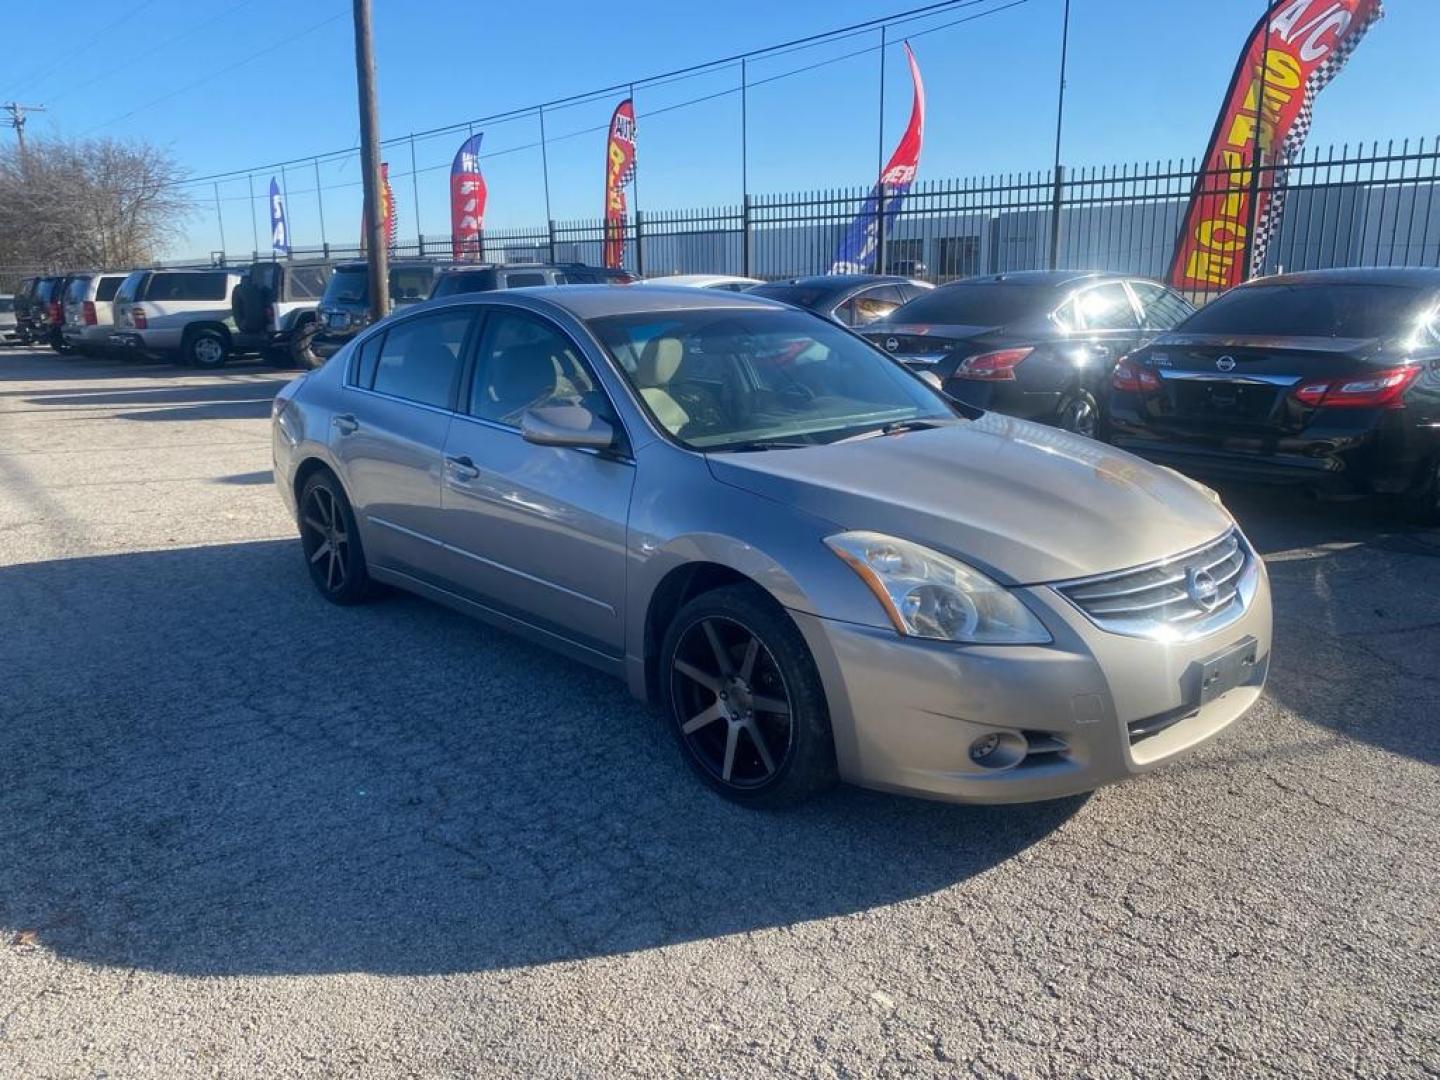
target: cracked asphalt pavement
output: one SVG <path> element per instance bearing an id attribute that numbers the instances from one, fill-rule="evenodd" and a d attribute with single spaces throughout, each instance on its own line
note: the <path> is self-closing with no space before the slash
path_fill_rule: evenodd
<path id="1" fill-rule="evenodd" d="M 1367 504 L 1324 505 L 1281 492 L 1225 492 L 1271 569 L 1277 620 L 1271 687 L 1258 709 L 1214 742 L 1162 772 L 1085 798 L 1029 807 L 960 808 L 843 789 L 792 814 L 732 808 L 694 782 L 657 718 L 604 677 L 429 603 L 403 596 L 340 610 L 314 595 L 269 473 L 268 401 L 290 374 L 252 365 L 215 374 L 0 351 L 0 1077 L 580 1076 L 1435 1076 L 1440 1073 L 1440 539 Z"/>

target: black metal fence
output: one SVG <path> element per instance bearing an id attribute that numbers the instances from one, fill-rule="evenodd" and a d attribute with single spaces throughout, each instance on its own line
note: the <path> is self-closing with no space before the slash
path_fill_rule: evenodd
<path id="1" fill-rule="evenodd" d="M 1161 278 L 1167 273 L 1188 200 L 1197 189 L 1216 205 L 1238 196 L 1283 198 L 1280 226 L 1258 252 L 1252 229 L 1225 255 L 1261 272 L 1369 265 L 1440 266 L 1440 139 L 1310 149 L 1286 169 L 1204 172 L 1195 160 L 1067 169 L 918 183 L 897 212 L 878 223 L 880 262 L 886 271 L 942 282 L 976 274 L 1047 268 L 1109 270 Z M 868 189 L 850 188 L 785 195 L 747 196 L 741 204 L 704 209 L 636 212 L 625 225 L 625 265 L 640 274 L 719 273 L 774 279 L 828 271 L 843 233 L 865 205 Z M 601 262 L 604 221 L 591 219 L 485 232 L 482 258 L 498 262 Z M 449 236 L 422 236 L 396 246 L 396 256 L 450 257 Z M 292 258 L 358 256 L 359 246 L 294 249 Z M 255 253 L 185 260 L 183 265 L 249 261 Z"/>

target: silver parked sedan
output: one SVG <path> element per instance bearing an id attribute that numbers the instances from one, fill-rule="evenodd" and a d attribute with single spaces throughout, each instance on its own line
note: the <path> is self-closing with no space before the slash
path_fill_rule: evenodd
<path id="1" fill-rule="evenodd" d="M 297 518 L 309 572 L 323 597 L 356 603 L 381 583 L 413 591 L 486 619 L 625 679 L 633 695 L 658 703 L 695 771 L 727 797 L 771 805 L 795 801 L 839 778 L 870 787 L 962 801 L 1027 801 L 1073 794 L 1150 769 L 1210 738 L 1250 708 L 1261 694 L 1270 655 L 1271 609 L 1265 567 L 1211 490 L 1085 438 L 955 404 L 852 333 L 815 315 L 759 298 L 693 289 L 570 287 L 457 296 L 416 306 L 366 330 L 321 368 L 290 383 L 274 402 L 274 450 L 277 487 Z"/>

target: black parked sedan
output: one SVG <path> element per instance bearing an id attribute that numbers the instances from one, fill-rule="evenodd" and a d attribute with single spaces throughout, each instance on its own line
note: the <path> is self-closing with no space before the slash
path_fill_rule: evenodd
<path id="1" fill-rule="evenodd" d="M 1348 269 L 1283 275 L 1261 279 L 1231 290 L 1117 366 L 1108 403 L 1110 437 L 1116 445 L 1196 474 L 1306 485 L 1325 492 L 1405 494 L 1423 518 L 1440 521 L 1440 269 Z"/>
<path id="2" fill-rule="evenodd" d="M 748 293 L 814 311 L 846 326 L 858 328 L 884 318 L 909 301 L 932 290 L 929 284 L 900 276 L 865 274 L 828 274 L 767 283 L 749 288 Z"/>
<path id="3" fill-rule="evenodd" d="M 950 396 L 979 407 L 1053 424 L 1084 435 L 1096 435 L 1102 398 L 1116 360 L 1156 334 L 1173 327 L 1194 310 L 1183 298 L 1156 282 L 1108 274 L 1057 271 L 1010 273 L 973 278 L 943 286 L 914 300 L 862 333 L 913 369 L 934 373 Z"/>

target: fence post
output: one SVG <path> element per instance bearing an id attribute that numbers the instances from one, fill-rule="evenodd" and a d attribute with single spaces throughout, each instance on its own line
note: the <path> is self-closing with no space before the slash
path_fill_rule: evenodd
<path id="1" fill-rule="evenodd" d="M 883 181 L 877 185 L 878 196 L 876 210 L 876 264 L 874 272 L 878 274 L 886 274 L 886 267 L 885 250 L 886 246 L 885 213 L 886 186 Z"/>
<path id="2" fill-rule="evenodd" d="M 549 262 L 553 265 L 556 261 L 556 221 L 552 218 L 548 220 L 548 226 L 547 230 L 548 242 Z"/>
<path id="3" fill-rule="evenodd" d="M 752 248 L 752 196 L 748 193 L 744 195 L 742 210 L 742 276 L 753 277 L 752 268 L 753 259 Z"/>
<path id="4" fill-rule="evenodd" d="M 330 257 L 330 246 L 327 241 L 322 241 L 322 250 L 323 256 L 327 261 Z"/>
<path id="5" fill-rule="evenodd" d="M 426 254 L 425 245 L 425 238 L 423 233 L 417 233 L 418 249 L 418 255 L 423 258 Z"/>
<path id="6" fill-rule="evenodd" d="M 636 272 L 638 276 L 644 277 L 643 232 L 643 212 L 638 209 L 635 212 L 635 231 Z"/>
<path id="7" fill-rule="evenodd" d="M 1051 228 L 1049 262 L 1049 270 L 1055 270 L 1058 266 L 1058 247 L 1060 235 L 1060 220 L 1063 203 L 1063 189 L 1065 170 L 1063 165 L 1057 164 L 1054 171 L 1051 207 Z"/>

